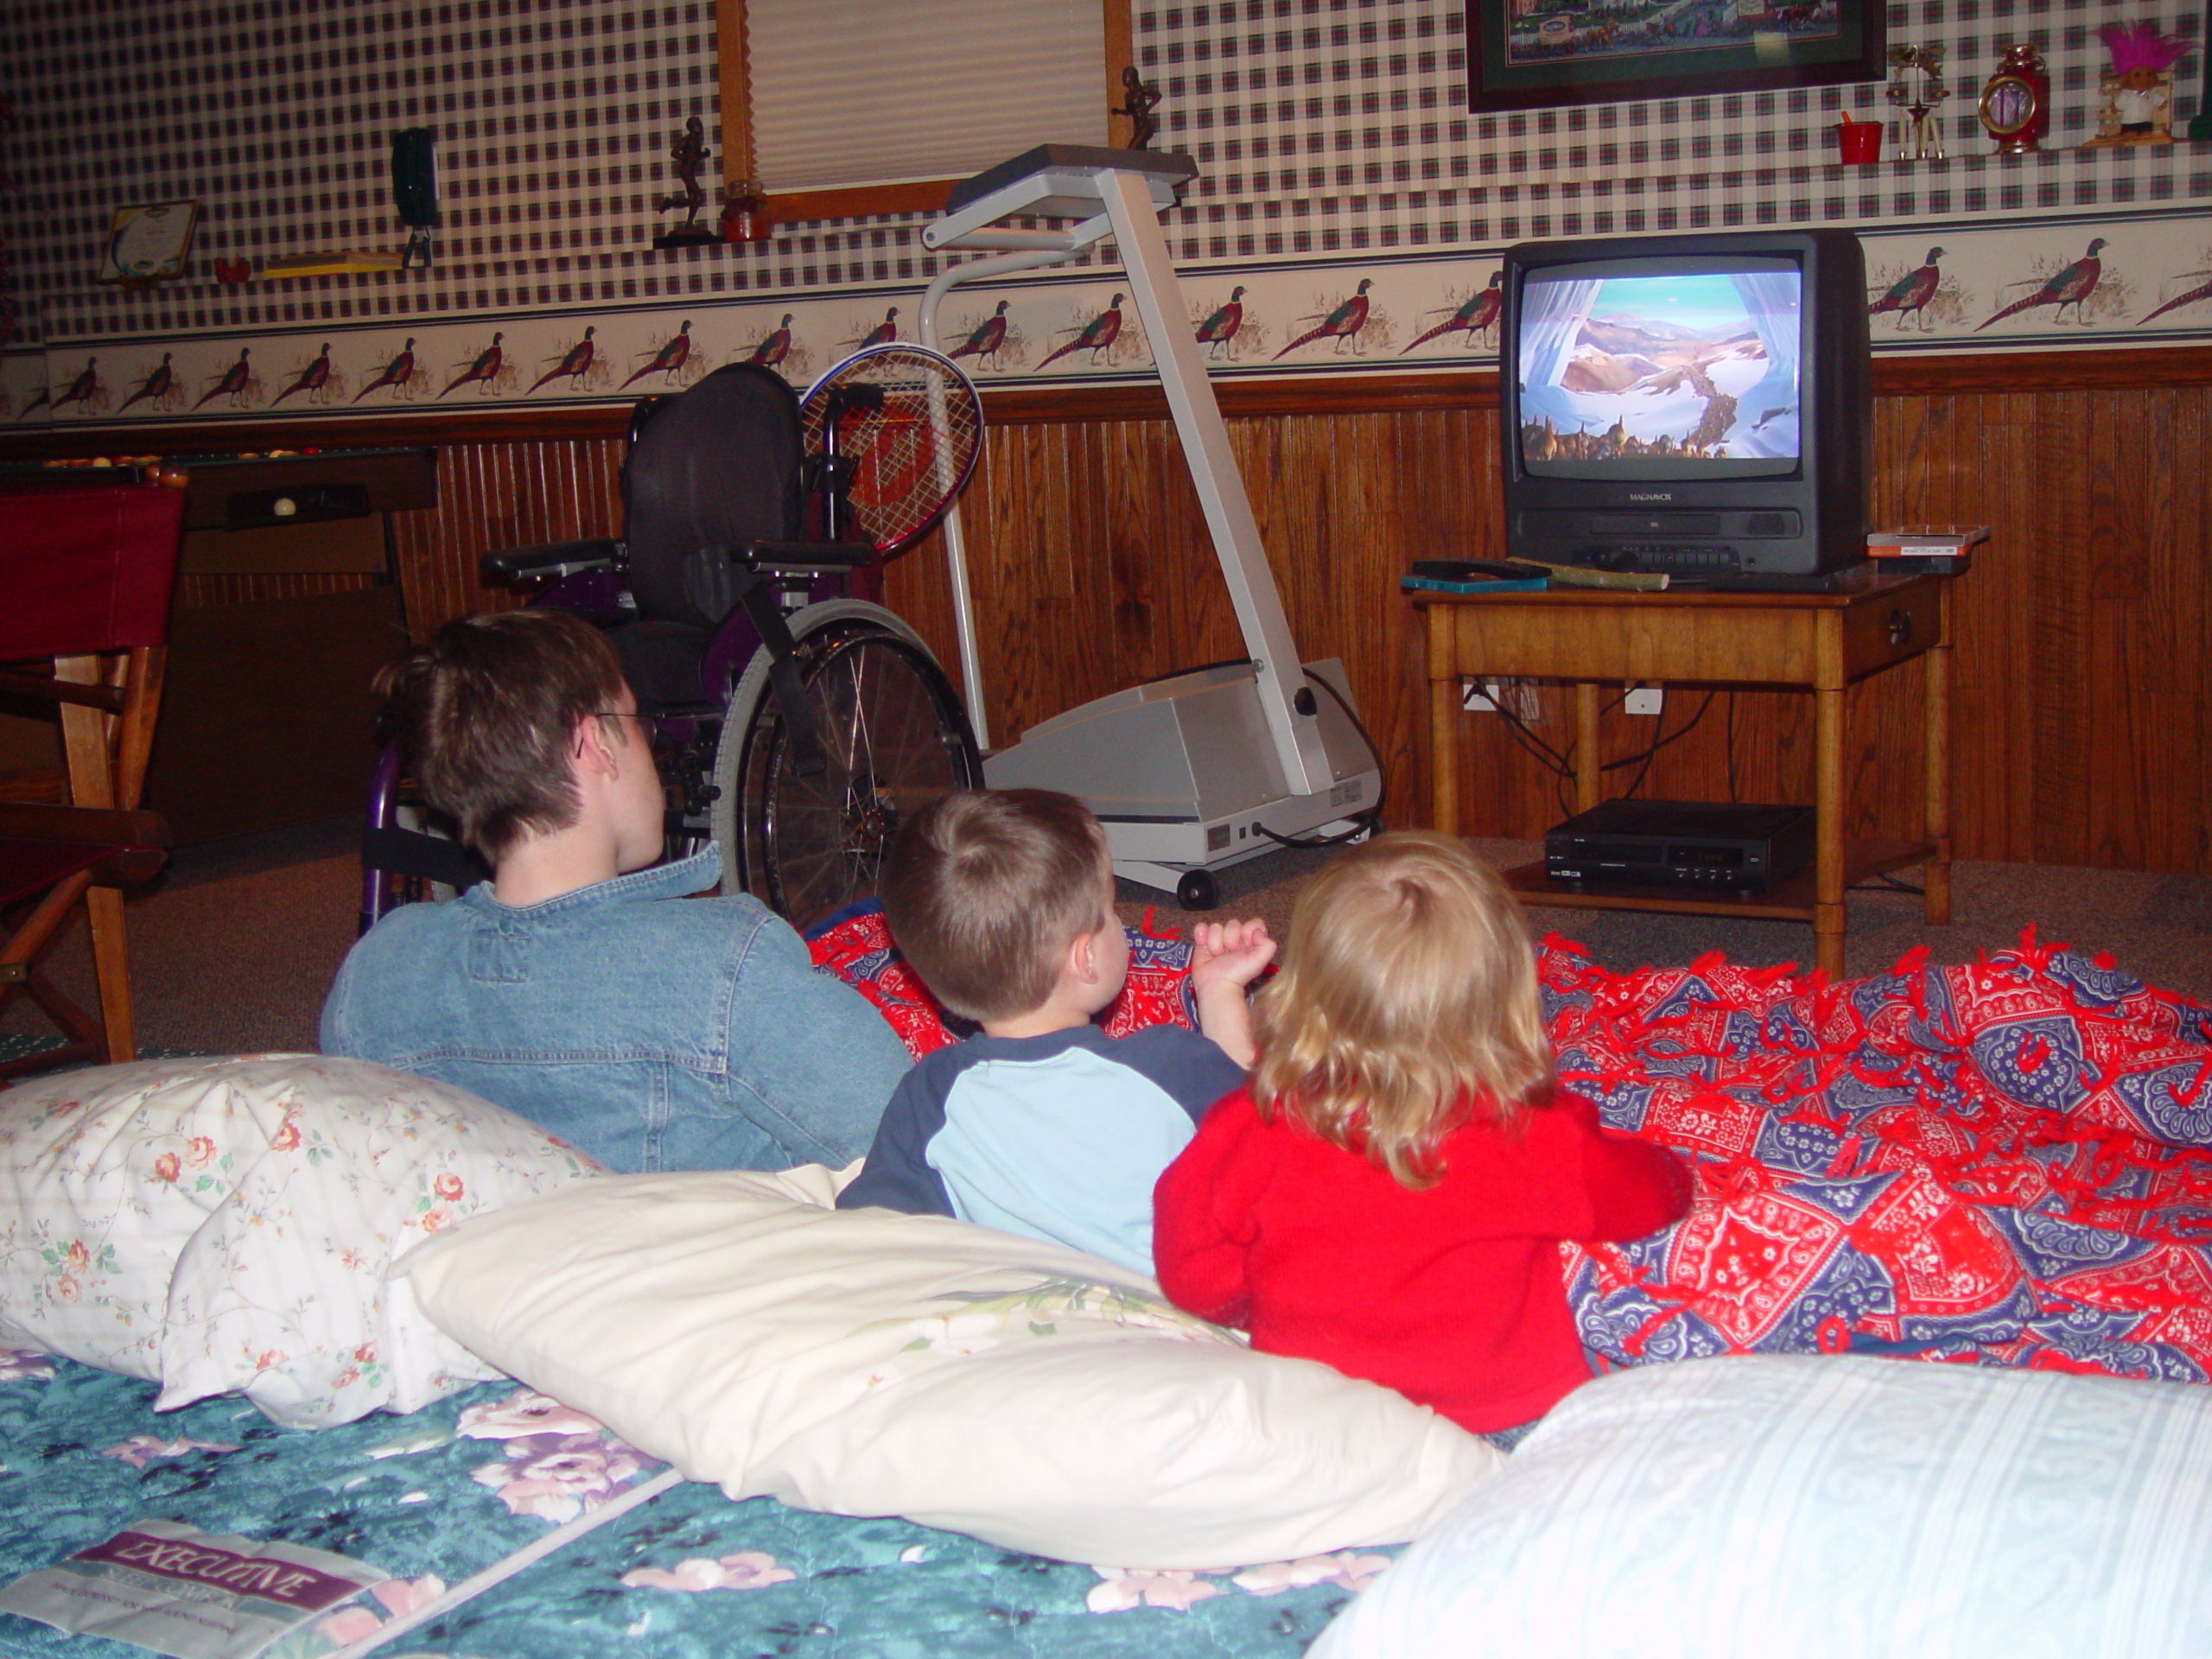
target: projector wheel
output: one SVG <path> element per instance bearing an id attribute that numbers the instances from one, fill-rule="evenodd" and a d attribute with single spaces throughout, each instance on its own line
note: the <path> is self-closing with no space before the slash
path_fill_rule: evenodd
<path id="1" fill-rule="evenodd" d="M 1185 872 L 1179 880 L 1175 893 L 1178 904 L 1183 909 L 1197 912 L 1209 911 L 1217 906 L 1221 901 L 1218 886 L 1211 872 L 1203 868 L 1192 868 Z"/>

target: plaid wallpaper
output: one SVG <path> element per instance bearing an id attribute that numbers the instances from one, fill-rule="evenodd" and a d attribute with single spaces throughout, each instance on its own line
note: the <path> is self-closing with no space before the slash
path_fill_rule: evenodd
<path id="1" fill-rule="evenodd" d="M 0 86 L 18 120 L 0 147 L 13 186 L 0 200 L 24 348 L 281 331 L 334 332 L 504 319 L 895 297 L 937 272 L 910 219 L 801 226 L 760 247 L 656 253 L 654 196 L 670 188 L 668 143 L 689 114 L 718 115 L 712 3 L 586 0 L 0 0 Z M 1135 42 L 1145 73 L 1164 91 L 1162 146 L 1191 149 L 1205 175 L 1169 221 L 1170 244 L 1192 281 L 1248 271 L 1278 280 L 1355 261 L 1462 258 L 1525 238 L 1834 223 L 1914 241 L 2041 224 L 2063 245 L 2116 219 L 2159 220 L 2177 271 L 2212 232 L 2212 146 L 2082 149 L 2104 58 L 2097 23 L 2145 16 L 2192 40 L 2202 32 L 2202 0 L 1916 0 L 1891 6 L 1891 41 L 1945 43 L 1954 91 L 1944 114 L 1950 161 L 1841 168 L 1831 130 L 1841 109 L 1884 116 L 1879 84 L 1472 116 L 1465 112 L 1463 19 L 1453 0 L 1245 0 L 1156 7 L 1137 0 Z M 388 176 L 390 133 L 416 124 L 437 130 L 442 217 L 435 270 L 238 283 L 218 281 L 215 264 L 336 247 L 397 247 Z M 202 213 L 187 279 L 134 295 L 89 281 L 115 208 L 194 196 Z M 2053 149 L 2028 157 L 1998 157 L 1973 117 L 1974 94 L 2007 44 L 2024 36 L 2043 45 L 2056 92 Z M 2177 116 L 2193 113 L 2202 58 L 2194 51 L 2177 66 Z M 926 89 L 876 89 L 870 96 L 927 96 Z"/>

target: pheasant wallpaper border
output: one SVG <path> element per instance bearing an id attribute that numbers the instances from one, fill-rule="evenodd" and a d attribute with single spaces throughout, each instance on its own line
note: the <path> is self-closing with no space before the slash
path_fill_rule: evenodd
<path id="1" fill-rule="evenodd" d="M 590 308 L 538 315 L 64 342 L 0 359 L 0 422 L 118 428 L 145 423 L 477 407 L 626 403 L 646 392 L 679 389 L 722 363 L 753 360 L 772 366 L 802 389 L 865 340 L 911 338 L 917 293 L 892 289 L 785 302 Z M 2212 220 L 2174 214 L 2157 219 L 2070 219 L 1995 231 L 1949 226 L 1863 237 L 1872 341 L 1884 353 L 1954 352 L 2004 347 L 2160 345 L 2201 339 L 2212 330 Z M 1496 252 L 1419 260 L 1376 258 L 1185 276 L 1189 324 L 1215 376 L 1332 375 L 1496 364 Z M 1151 346 L 1116 274 L 1089 271 L 1058 280 L 955 289 L 940 316 L 940 341 L 982 385 L 1044 385 L 1152 379 Z"/>

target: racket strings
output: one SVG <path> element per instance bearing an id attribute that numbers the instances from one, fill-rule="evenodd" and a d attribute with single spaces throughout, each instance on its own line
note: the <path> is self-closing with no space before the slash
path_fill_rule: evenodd
<path id="1" fill-rule="evenodd" d="M 933 355 L 913 350 L 880 348 L 850 361 L 816 387 L 805 401 L 804 421 L 809 448 L 819 453 L 830 392 L 842 385 L 867 384 L 882 391 L 881 404 L 848 413 L 839 421 L 837 451 L 854 464 L 845 499 L 855 521 L 880 551 L 899 544 L 931 526 L 966 481 L 982 448 L 982 419 L 980 402 L 967 379 Z"/>

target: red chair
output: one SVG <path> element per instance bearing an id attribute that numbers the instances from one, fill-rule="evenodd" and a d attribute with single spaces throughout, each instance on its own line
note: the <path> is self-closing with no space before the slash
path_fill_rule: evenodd
<path id="1" fill-rule="evenodd" d="M 0 491 L 0 692 L 58 703 L 68 783 L 67 804 L 0 800 L 0 1004 L 27 994 L 62 1028 L 65 1046 L 0 1065 L 0 1088 L 14 1075 L 90 1058 L 119 1063 L 136 1054 L 121 889 L 151 877 L 164 862 L 167 833 L 156 814 L 137 810 L 161 694 L 168 606 L 181 542 L 184 497 L 178 474 L 162 483 L 29 487 Z M 97 1018 L 60 994 L 38 967 L 61 923 L 82 903 L 88 913 L 100 1007 Z"/>

